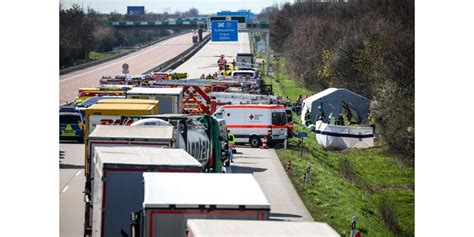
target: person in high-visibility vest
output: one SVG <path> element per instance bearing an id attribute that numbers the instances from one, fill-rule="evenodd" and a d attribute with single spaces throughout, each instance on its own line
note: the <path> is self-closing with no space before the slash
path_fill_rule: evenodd
<path id="1" fill-rule="evenodd" d="M 375 126 L 376 120 L 375 116 L 371 113 L 368 118 L 370 126 L 371 127 L 373 128 L 373 132 L 375 135 Z"/>
<path id="2" fill-rule="evenodd" d="M 307 109 L 305 116 L 305 123 L 307 127 L 311 122 L 311 112 L 308 110 Z"/>
<path id="3" fill-rule="evenodd" d="M 323 121 L 324 119 L 324 110 L 323 112 L 322 108 L 320 104 L 318 107 L 318 120 L 319 120 Z"/>
<path id="4" fill-rule="evenodd" d="M 229 161 L 233 163 L 233 150 L 235 146 L 235 137 L 231 132 L 230 134 L 230 130 L 227 130 L 228 139 L 229 149 Z"/>
<path id="5" fill-rule="evenodd" d="M 221 55 L 219 60 L 217 61 L 219 69 L 219 70 L 223 70 L 224 68 L 224 66 L 227 62 L 225 58 L 224 59 L 224 55 Z"/>
<path id="6" fill-rule="evenodd" d="M 342 113 L 340 113 L 337 121 L 338 125 L 344 126 L 345 124 L 344 114 Z"/>
<path id="7" fill-rule="evenodd" d="M 331 114 L 330 112 L 328 119 L 330 125 L 335 125 L 335 117 L 332 112 Z"/>

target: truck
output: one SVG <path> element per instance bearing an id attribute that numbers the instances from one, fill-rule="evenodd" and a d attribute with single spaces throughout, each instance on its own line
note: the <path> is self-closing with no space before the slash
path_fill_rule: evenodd
<path id="1" fill-rule="evenodd" d="M 99 146 L 104 147 L 104 146 L 111 147 L 120 147 L 132 145 L 136 145 L 158 147 L 178 147 L 176 143 L 174 132 L 172 126 L 140 127 L 104 125 L 97 125 L 93 132 L 88 136 L 87 143 L 86 160 L 85 162 L 86 184 L 93 176 L 92 172 L 95 164 L 93 163 L 94 151 L 95 147 Z M 86 190 L 88 189 L 88 185 L 86 185 Z"/>
<path id="2" fill-rule="evenodd" d="M 89 167 L 88 161 L 92 158 L 88 157 L 88 148 L 88 137 L 90 133 L 92 133 L 97 125 L 130 125 L 134 120 L 122 120 L 122 116 L 127 115 L 150 115 L 155 114 L 156 109 L 156 105 L 142 104 L 96 104 L 87 108 L 85 112 L 84 140 L 86 145 L 85 144 L 84 173 L 87 178 L 87 176 L 89 171 L 88 167 Z"/>
<path id="3" fill-rule="evenodd" d="M 157 114 L 159 113 L 159 101 L 155 100 L 145 99 L 125 99 L 125 97 L 121 99 L 109 99 L 107 98 L 100 100 L 97 101 L 97 104 L 143 104 L 156 105 L 155 108 L 154 113 Z"/>
<path id="4" fill-rule="evenodd" d="M 87 88 L 84 90 L 79 92 L 78 96 L 76 98 L 73 103 L 73 105 L 78 105 L 85 101 L 88 98 L 96 96 L 124 96 L 126 92 L 122 91 L 103 91 L 99 89 L 94 91 L 88 89 L 90 89 L 91 88 Z"/>
<path id="5" fill-rule="evenodd" d="M 269 145 L 272 146 L 284 142 L 288 135 L 287 116 L 283 105 L 244 104 L 240 105 L 224 105 L 218 108 L 214 114 L 216 118 L 225 120 L 229 131 L 235 136 L 235 143 L 248 143 L 255 148 L 262 146 L 262 140 L 265 136 Z"/>
<path id="6" fill-rule="evenodd" d="M 236 65 L 239 67 L 252 67 L 255 63 L 255 59 L 254 54 L 250 53 L 238 53 L 236 57 Z"/>
<path id="7" fill-rule="evenodd" d="M 237 71 L 232 71 L 231 75 L 232 77 L 236 77 L 241 78 L 239 77 L 246 78 L 253 78 L 257 77 L 257 75 L 256 71 L 250 70 L 235 70 Z"/>
<path id="8" fill-rule="evenodd" d="M 203 166 L 204 172 L 219 173 L 223 172 L 223 164 L 226 160 L 226 151 L 222 150 L 222 140 L 226 138 L 221 137 L 220 127 L 218 121 L 215 117 L 208 115 L 167 114 L 161 114 L 159 115 L 133 116 L 123 116 L 121 120 L 130 120 L 137 121 L 130 125 L 133 126 L 173 126 L 177 135 L 176 139 L 179 141 L 180 147 L 184 146 L 185 150 L 199 161 Z"/>
<path id="9" fill-rule="evenodd" d="M 154 88 L 138 87 L 134 87 L 126 92 L 126 99 L 148 99 L 159 100 L 160 106 L 160 114 L 177 114 L 182 113 L 183 89 L 182 87 L 172 88 Z"/>
<path id="10" fill-rule="evenodd" d="M 99 236 L 130 236 L 130 213 L 141 210 L 144 198 L 144 188 L 142 184 L 144 172 L 152 172 L 156 173 L 167 172 L 190 173 L 200 173 L 202 169 L 202 165 L 182 149 L 177 149 L 137 146 L 132 146 L 122 147 L 95 147 L 94 160 L 93 192 L 90 201 L 86 205 L 86 210 L 85 231 L 86 235 Z M 84 200 L 88 200 L 87 196 Z"/>
<path id="11" fill-rule="evenodd" d="M 135 236 L 162 236 L 185 237 L 187 219 L 226 219 L 249 220 L 268 220 L 270 211 L 270 205 L 261 189 L 252 174 L 216 174 L 194 173 L 156 173 L 144 172 L 143 176 L 144 194 L 143 209 L 132 214 L 131 229 Z"/>
<path id="12" fill-rule="evenodd" d="M 187 219 L 187 233 L 186 237 L 210 237 L 219 236 L 223 237 L 240 236 L 252 237 L 269 236 L 287 237 L 298 236 L 338 237 L 341 237 L 333 228 L 326 223 L 320 222 L 300 222 L 278 221 L 231 220 L 192 219 Z M 209 228 L 211 226 L 214 228 Z"/>

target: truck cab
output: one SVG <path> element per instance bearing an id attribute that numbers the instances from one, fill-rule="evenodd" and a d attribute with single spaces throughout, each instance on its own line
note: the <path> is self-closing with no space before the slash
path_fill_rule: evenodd
<path id="1" fill-rule="evenodd" d="M 251 70 L 236 70 L 231 73 L 231 76 L 235 77 L 239 77 L 248 78 L 246 77 L 255 78 L 256 76 L 256 72 Z"/>

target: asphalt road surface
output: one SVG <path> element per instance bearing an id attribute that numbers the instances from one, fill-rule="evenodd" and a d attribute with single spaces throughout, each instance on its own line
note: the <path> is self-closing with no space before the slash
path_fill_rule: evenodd
<path id="1" fill-rule="evenodd" d="M 251 173 L 255 178 L 262 189 L 270 205 L 271 210 L 270 215 L 270 220 L 293 221 L 314 221 L 310 214 L 299 197 L 287 175 L 274 149 L 245 148 L 237 147 L 238 154 L 234 154 L 234 161 L 231 165 L 232 173 Z"/>
<path id="2" fill-rule="evenodd" d="M 234 163 L 232 163 L 232 173 L 248 173 L 253 174 L 268 200 L 271 207 L 270 220 L 294 221 L 314 221 L 299 197 L 280 162 L 278 157 L 274 149 L 263 149 L 255 148 L 237 147 L 238 154 L 234 154 Z M 83 194 L 85 178 L 83 173 L 84 151 L 84 144 L 72 143 L 60 143 L 60 187 L 59 191 L 60 197 L 60 236 L 68 236 L 74 237 L 83 235 L 84 207 L 83 198 Z"/>
<path id="3" fill-rule="evenodd" d="M 60 97 L 59 101 L 60 105 L 72 101 L 76 98 L 77 94 L 79 88 L 97 86 L 101 77 L 104 76 L 109 76 L 122 75 L 122 65 L 125 63 L 129 64 L 129 75 L 138 75 L 170 59 L 189 48 L 192 46 L 192 33 L 188 33 L 168 39 L 120 58 L 91 67 L 73 72 L 60 76 Z"/>
<path id="4" fill-rule="evenodd" d="M 59 194 L 60 196 L 60 237 L 70 237 L 83 236 L 84 210 L 83 194 L 85 181 L 85 177 L 83 172 L 84 158 L 84 144 L 74 143 L 61 143 L 59 152 L 60 184 Z"/>
<path id="5" fill-rule="evenodd" d="M 192 57 L 187 61 L 174 70 L 173 72 L 188 72 L 188 78 L 199 78 L 203 74 L 207 75 L 212 74 L 218 70 L 217 62 L 221 55 L 223 54 L 228 63 L 231 63 L 238 53 L 250 53 L 250 49 L 249 38 L 248 33 L 238 33 L 238 42 L 214 42 L 210 41 L 200 50 Z"/>

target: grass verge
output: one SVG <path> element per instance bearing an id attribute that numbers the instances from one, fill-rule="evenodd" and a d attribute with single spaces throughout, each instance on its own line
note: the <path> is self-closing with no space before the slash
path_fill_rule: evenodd
<path id="1" fill-rule="evenodd" d="M 101 53 L 93 51 L 92 50 L 89 54 L 89 59 L 92 61 L 104 59 L 114 56 L 120 53 L 119 51 L 105 52 Z"/>
<path id="2" fill-rule="evenodd" d="M 358 216 L 357 229 L 361 230 L 365 236 L 414 236 L 414 168 L 405 166 L 395 157 L 386 154 L 386 149 L 382 147 L 360 150 L 331 151 L 325 150 L 316 142 L 314 134 L 301 124 L 295 124 L 295 131 L 306 131 L 310 136 L 304 140 L 303 152 L 300 156 L 300 138 L 296 137 L 289 139 L 288 149 L 278 149 L 277 153 L 282 163 L 286 167 L 290 159 L 292 163 L 292 168 L 288 173 L 292 182 L 315 221 L 327 222 L 343 236 L 350 236 L 351 216 Z M 293 103 L 299 95 L 312 95 L 306 89 L 298 86 L 294 80 L 290 80 L 281 62 L 277 74 L 272 82 L 274 93 L 278 96 L 289 96 Z M 309 162 L 311 169 L 311 174 L 308 184 L 303 183 L 304 171 Z M 270 77 L 265 77 L 266 83 L 270 84 Z M 295 122 L 299 120 L 299 115 L 294 115 Z"/>

